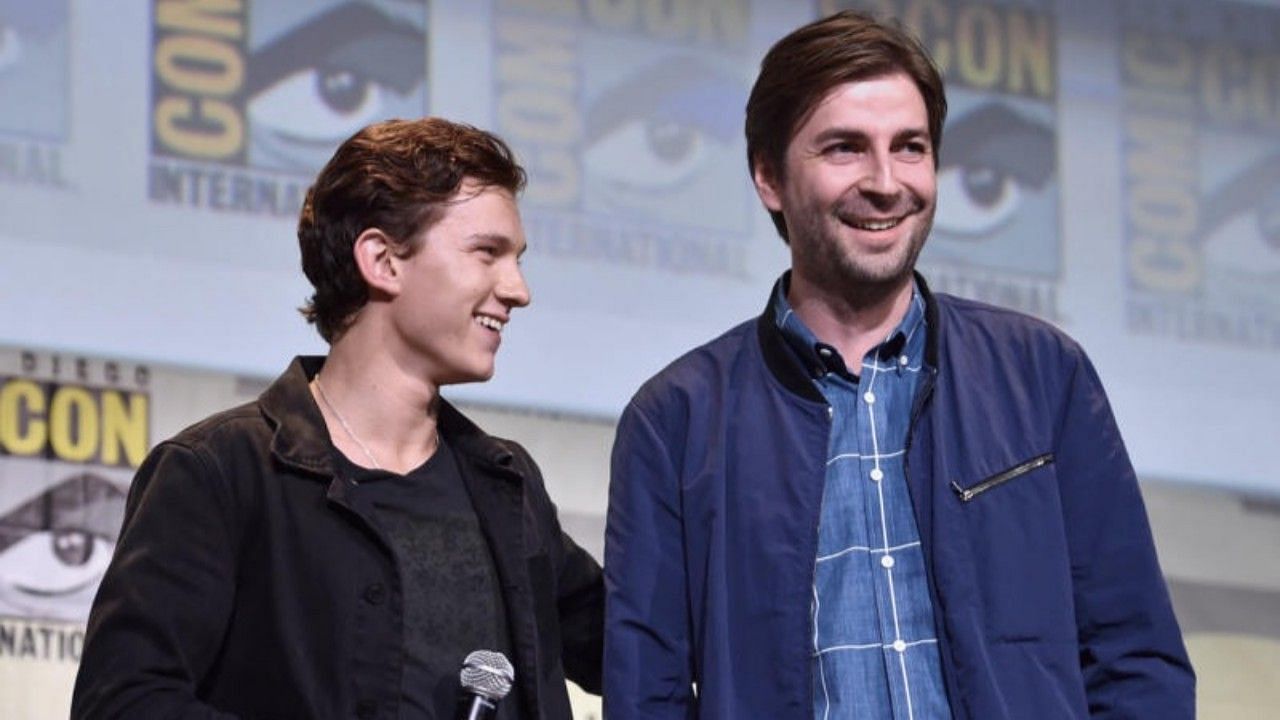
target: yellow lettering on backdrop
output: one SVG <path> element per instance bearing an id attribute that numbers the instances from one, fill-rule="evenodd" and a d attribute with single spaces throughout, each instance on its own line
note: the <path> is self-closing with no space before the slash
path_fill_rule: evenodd
<path id="1" fill-rule="evenodd" d="M 22 456 L 36 455 L 44 448 L 47 438 L 47 426 L 43 418 L 46 407 L 44 390 L 39 384 L 28 380 L 11 380 L 0 387 L 0 446 L 10 454 Z"/>

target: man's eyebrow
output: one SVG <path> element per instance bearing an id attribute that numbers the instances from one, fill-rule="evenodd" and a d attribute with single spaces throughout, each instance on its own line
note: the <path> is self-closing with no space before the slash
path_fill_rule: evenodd
<path id="1" fill-rule="evenodd" d="M 513 238 L 503 233 L 478 232 L 470 235 L 469 239 L 474 242 L 482 242 L 487 241 L 497 243 L 506 247 L 515 247 L 518 243 Z M 521 243 L 516 253 L 518 257 L 524 254 L 528 247 L 527 243 Z"/>
<path id="2" fill-rule="evenodd" d="M 898 141 L 921 138 L 928 140 L 930 139 L 930 131 L 926 128 L 906 128 L 899 131 L 895 134 L 894 139 Z"/>
<path id="3" fill-rule="evenodd" d="M 815 135 L 814 138 L 815 142 L 822 143 L 832 140 L 839 139 L 861 139 L 869 137 L 866 132 L 856 128 L 837 126 L 825 129 Z"/>
<path id="4" fill-rule="evenodd" d="M 857 128 L 841 126 L 837 126 L 822 130 L 813 137 L 818 144 L 838 139 L 869 139 L 869 134 L 865 131 Z M 926 127 L 908 127 L 895 132 L 893 139 L 899 141 L 921 137 L 928 139 L 930 134 Z"/>

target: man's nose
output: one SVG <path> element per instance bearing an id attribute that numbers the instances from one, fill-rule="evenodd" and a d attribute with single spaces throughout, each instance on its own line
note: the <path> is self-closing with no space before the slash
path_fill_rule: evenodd
<path id="1" fill-rule="evenodd" d="M 499 299 L 509 307 L 525 307 L 531 302 L 531 293 L 519 265 L 513 263 L 508 271 L 504 273 L 497 286 L 496 293 Z"/>
<path id="2" fill-rule="evenodd" d="M 899 193 L 900 187 L 895 175 L 892 157 L 887 153 L 875 153 L 867 158 L 867 164 L 866 171 L 857 183 L 857 188 L 866 195 L 875 196 L 892 199 Z"/>

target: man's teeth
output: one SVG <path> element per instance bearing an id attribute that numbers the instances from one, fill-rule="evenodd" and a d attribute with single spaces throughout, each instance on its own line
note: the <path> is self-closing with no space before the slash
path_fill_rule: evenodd
<path id="1" fill-rule="evenodd" d="M 504 323 L 492 317 L 483 315 L 476 315 L 475 319 L 477 323 L 487 328 L 500 332 L 504 328 Z"/>
<path id="2" fill-rule="evenodd" d="M 900 217 L 899 219 L 878 220 L 850 221 L 850 225 L 858 229 L 872 231 L 880 231 L 890 229 L 897 226 L 901 221 Z"/>

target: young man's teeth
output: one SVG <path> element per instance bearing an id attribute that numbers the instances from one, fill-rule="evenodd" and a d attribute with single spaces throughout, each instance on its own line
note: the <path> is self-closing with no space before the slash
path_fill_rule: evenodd
<path id="1" fill-rule="evenodd" d="M 487 316 L 480 315 L 475 316 L 478 323 L 487 328 L 497 331 L 501 331 L 504 325 L 502 322 L 494 318 Z"/>

